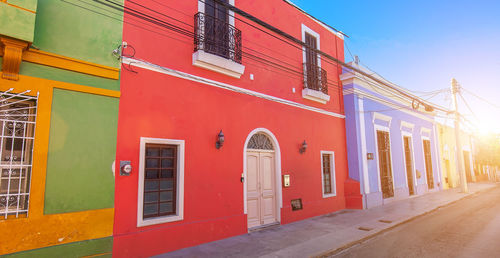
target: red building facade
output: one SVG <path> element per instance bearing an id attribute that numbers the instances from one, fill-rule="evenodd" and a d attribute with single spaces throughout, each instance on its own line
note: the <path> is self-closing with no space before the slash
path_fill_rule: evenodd
<path id="1" fill-rule="evenodd" d="M 340 81 L 341 66 L 320 55 L 317 50 L 343 61 L 343 36 L 286 1 L 279 0 L 227 1 L 235 10 L 225 5 L 224 1 L 190 0 L 165 3 L 156 1 L 143 1 L 140 5 L 130 1 L 125 3 L 123 63 L 118 129 L 115 198 L 114 255 L 119 256 L 148 256 L 246 233 L 250 230 L 276 224 L 285 224 L 347 208 L 360 208 L 359 184 L 348 179 L 344 116 Z M 287 35 L 306 43 L 301 46 Z"/>

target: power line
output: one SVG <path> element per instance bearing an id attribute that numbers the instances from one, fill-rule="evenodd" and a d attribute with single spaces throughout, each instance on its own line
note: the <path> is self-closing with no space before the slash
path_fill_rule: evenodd
<path id="1" fill-rule="evenodd" d="M 246 58 L 270 65 L 271 66 L 276 69 L 280 69 L 297 76 L 297 77 L 302 78 L 303 76 L 302 71 L 298 71 L 284 66 L 275 62 L 269 60 L 249 53 L 244 51 L 241 52 Z M 108 15 L 103 14 L 76 4 L 62 0 L 62 1 L 98 14 L 120 21 L 133 25 L 146 30 L 152 32 L 165 36 L 165 34 L 160 33 L 141 27 L 129 22 L 124 21 Z M 338 83 L 329 79 L 327 82 L 329 88 L 338 89 L 339 87 Z M 195 34 L 190 32 L 189 33 L 180 33 L 191 38 L 196 37 L 201 38 Z M 153 22 L 156 26 L 165 27 L 170 30 L 171 28 L 167 26 L 163 26 L 163 24 L 159 22 Z M 297 66 L 280 61 L 291 67 L 295 68 Z M 259 52 L 249 48 L 247 46 L 246 49 L 256 52 Z M 153 19 L 146 19 L 146 21 L 152 22 Z M 97 6 L 92 5 L 88 4 L 90 3 L 82 2 L 89 5 L 95 7 Z M 135 15 L 133 16 L 142 19 L 142 17 Z M 138 11 L 134 10 L 132 11 L 136 13 L 141 13 Z M 184 43 L 186 41 L 176 39 Z M 167 37 L 175 39 L 174 37 L 167 36 Z M 175 32 L 179 32 L 179 30 L 174 30 Z M 272 58 L 276 61 L 278 59 Z M 186 44 L 192 44 L 192 42 Z M 226 50 L 230 50 L 228 47 Z M 109 12 L 109 10 L 105 10 Z M 264 55 L 268 57 L 270 56 Z M 82 0 L 76 0 L 81 1 Z"/>
<path id="2" fill-rule="evenodd" d="M 500 106 L 497 105 L 482 97 L 462 87 L 461 87 L 464 91 L 481 100 L 495 108 L 500 109 Z"/>
<path id="3" fill-rule="evenodd" d="M 191 32 L 174 25 L 151 16 L 124 6 L 118 3 L 108 0 L 100 1 L 102 0 L 93 0 L 93 1 L 136 17 L 166 28 L 179 33 L 184 34 L 187 36 L 193 36 Z M 282 31 L 266 23 L 243 11 L 233 6 L 218 0 L 214 0 L 214 1 L 232 11 L 256 23 L 290 41 L 303 47 L 308 47 L 305 43 Z M 324 57 L 334 62 L 335 65 L 340 65 L 355 71 L 371 79 L 396 91 L 405 96 L 414 100 L 418 100 L 418 97 L 410 95 L 388 83 L 382 81 L 377 78 L 338 59 L 328 54 L 316 49 L 310 49 L 320 55 L 320 57 Z M 239 20 L 284 42 L 286 41 L 244 21 L 236 17 Z M 434 108 L 439 109 L 446 112 L 446 111 L 437 106 L 434 105 Z M 288 42 L 288 44 L 293 46 L 293 44 Z M 202 0 L 198 0 L 204 3 L 206 3 Z"/>

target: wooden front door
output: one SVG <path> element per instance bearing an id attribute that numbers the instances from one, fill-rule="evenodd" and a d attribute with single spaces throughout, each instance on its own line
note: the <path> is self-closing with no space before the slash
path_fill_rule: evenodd
<path id="1" fill-rule="evenodd" d="M 246 179 L 247 185 L 247 201 L 248 229 L 273 223 L 277 221 L 275 180 L 275 159 L 274 152 L 270 151 L 247 151 L 247 175 Z"/>
<path id="2" fill-rule="evenodd" d="M 434 182 L 433 173 L 432 162 L 431 153 L 430 140 L 423 140 L 424 152 L 425 164 L 427 180 L 428 187 L 429 189 L 433 189 L 434 187 Z"/>
<path id="3" fill-rule="evenodd" d="M 391 162 L 389 133 L 384 131 L 377 131 L 377 142 L 378 148 L 379 168 L 381 188 L 383 194 L 383 198 L 389 198 L 394 196 L 394 192 L 393 183 Z"/>
<path id="4" fill-rule="evenodd" d="M 411 137 L 407 136 L 404 136 L 404 146 L 405 162 L 406 166 L 407 180 L 409 191 L 409 195 L 414 195 L 415 193 L 414 185 L 413 180 L 413 163 L 412 158 L 411 141 Z"/>

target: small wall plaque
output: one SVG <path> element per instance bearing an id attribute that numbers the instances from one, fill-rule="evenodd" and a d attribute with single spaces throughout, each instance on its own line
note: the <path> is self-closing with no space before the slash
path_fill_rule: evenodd
<path id="1" fill-rule="evenodd" d="M 290 175 L 283 175 L 283 187 L 289 187 L 290 185 Z"/>
<path id="2" fill-rule="evenodd" d="M 367 153 L 367 159 L 369 160 L 373 160 L 374 158 L 374 154 L 372 153 Z"/>
<path id="3" fill-rule="evenodd" d="M 300 198 L 299 199 L 295 199 L 291 200 L 292 211 L 301 210 L 302 210 L 303 206 L 302 208 L 302 202 Z"/>
<path id="4" fill-rule="evenodd" d="M 422 176 L 420 171 L 418 170 L 416 170 L 416 175 L 417 179 L 420 179 L 421 177 Z"/>

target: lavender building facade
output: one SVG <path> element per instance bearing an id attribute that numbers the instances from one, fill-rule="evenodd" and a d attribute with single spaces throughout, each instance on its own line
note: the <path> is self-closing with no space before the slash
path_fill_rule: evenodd
<path id="1" fill-rule="evenodd" d="M 442 189 L 439 153 L 434 116 L 434 112 L 429 103 L 411 93 L 407 90 L 391 83 L 380 77 L 377 78 L 384 83 L 377 82 L 357 72 L 345 70 L 340 77 L 343 83 L 346 120 L 349 177 L 359 180 L 363 201 L 363 207 L 368 208 L 388 203 L 393 201 Z M 375 73 L 352 62 L 351 65 L 360 69 L 368 74 Z"/>

